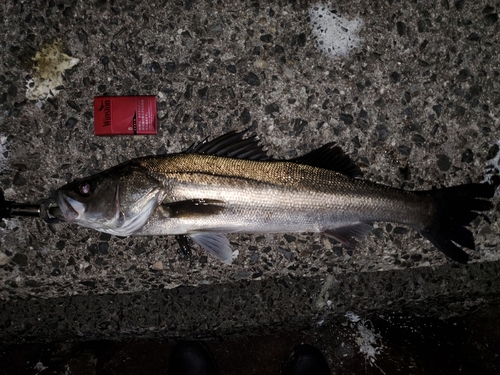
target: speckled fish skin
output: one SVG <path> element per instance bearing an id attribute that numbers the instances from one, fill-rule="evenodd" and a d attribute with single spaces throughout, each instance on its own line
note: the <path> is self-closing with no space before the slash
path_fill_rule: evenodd
<path id="1" fill-rule="evenodd" d="M 338 147 L 328 144 L 303 156 L 286 161 L 270 159 L 254 137 L 244 138 L 243 133 L 231 132 L 210 142 L 204 141 L 182 153 L 138 158 L 88 178 L 77 180 L 58 189 L 57 200 L 60 212 L 66 221 L 119 236 L 138 235 L 177 235 L 188 236 L 205 249 L 226 263 L 232 263 L 232 251 L 225 233 L 260 233 L 321 232 L 352 248 L 371 231 L 373 222 L 382 221 L 404 224 L 416 230 L 453 260 L 464 263 L 470 258 L 458 245 L 471 249 L 475 247 L 473 235 L 466 227 L 481 212 L 493 208 L 490 200 L 497 186 L 485 184 L 468 184 L 438 190 L 410 192 L 359 179 L 361 171 Z"/>

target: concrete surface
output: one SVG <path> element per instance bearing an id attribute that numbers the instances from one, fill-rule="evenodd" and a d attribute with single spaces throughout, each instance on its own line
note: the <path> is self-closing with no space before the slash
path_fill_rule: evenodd
<path id="1" fill-rule="evenodd" d="M 169 1 L 140 3 L 123 1 L 5 2 L 1 3 L 0 142 L 0 186 L 9 201 L 42 202 L 57 186 L 137 156 L 179 151 L 204 138 L 250 127 L 275 156 L 292 157 L 334 140 L 361 165 L 367 179 L 409 189 L 423 189 L 480 181 L 498 172 L 500 80 L 498 4 L 486 1 L 464 2 L 336 1 L 335 13 L 349 20 L 358 19 L 360 46 L 341 58 L 321 53 L 312 37 L 308 2 L 235 2 Z M 4 342 L 47 342 L 55 339 L 86 340 L 127 337 L 200 337 L 227 336 L 306 327 L 343 316 L 350 310 L 361 316 L 374 312 L 413 311 L 424 316 L 445 317 L 462 314 L 472 307 L 498 302 L 500 285 L 499 212 L 498 205 L 485 219 L 473 222 L 477 248 L 468 266 L 453 265 L 417 234 L 405 228 L 381 222 L 356 251 L 346 250 L 318 235 L 230 236 L 230 241 L 240 255 L 231 267 L 218 262 L 197 249 L 190 260 L 178 255 L 174 238 L 118 238 L 66 224 L 48 225 L 37 219 L 16 219 L 0 223 L 0 340 Z M 158 102 L 160 127 L 158 136 L 99 138 L 93 136 L 92 98 L 96 95 L 156 94 Z M 55 43 L 75 66 L 63 72 L 63 84 L 52 88 L 48 98 L 31 99 L 43 67 L 33 67 L 36 52 Z"/>
<path id="2" fill-rule="evenodd" d="M 278 375 L 283 362 L 290 354 L 292 348 L 301 343 L 307 343 L 315 346 L 323 352 L 333 374 L 444 374 L 498 374 L 500 370 L 500 359 L 498 354 L 500 349 L 500 311 L 498 305 L 473 311 L 464 316 L 445 319 L 423 317 L 410 314 L 387 314 L 361 318 L 353 315 L 341 319 L 334 325 L 313 327 L 306 330 L 283 331 L 247 337 L 221 337 L 209 339 L 204 341 L 215 357 L 222 375 L 242 374 L 249 375 Z M 0 344 L 0 374 L 27 374 L 119 375 L 166 374 L 170 352 L 176 341 L 165 339 L 129 339 L 125 340 L 103 340 L 80 342 L 55 341 L 48 344 Z"/>

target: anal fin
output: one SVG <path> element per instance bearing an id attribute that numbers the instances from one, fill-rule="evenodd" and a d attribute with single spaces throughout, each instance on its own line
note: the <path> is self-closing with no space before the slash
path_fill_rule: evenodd
<path id="1" fill-rule="evenodd" d="M 369 223 L 358 222 L 360 223 L 353 223 L 349 225 L 332 229 L 326 230 L 323 233 L 327 236 L 334 239 L 339 242 L 346 246 L 353 248 L 357 246 L 357 240 L 362 240 L 373 230 L 373 226 Z"/>

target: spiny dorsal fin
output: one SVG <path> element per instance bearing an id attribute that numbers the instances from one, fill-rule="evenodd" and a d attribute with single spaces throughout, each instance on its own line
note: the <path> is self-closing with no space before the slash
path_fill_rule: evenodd
<path id="1" fill-rule="evenodd" d="M 358 177 L 362 177 L 362 170 L 345 154 L 341 148 L 333 143 L 327 143 L 321 147 L 299 157 L 288 160 L 293 162 L 330 170 L 340 173 L 353 178 Z"/>
<path id="2" fill-rule="evenodd" d="M 210 141 L 207 138 L 200 143 L 191 145 L 188 149 L 183 152 L 188 153 L 192 153 L 214 155 L 241 159 L 256 160 L 269 160 L 271 159 L 260 144 L 255 135 L 252 135 L 247 138 L 243 138 L 247 131 L 245 130 L 240 132 L 232 131 Z"/>
<path id="3" fill-rule="evenodd" d="M 247 130 L 239 132 L 233 131 L 216 138 L 210 141 L 207 138 L 200 143 L 191 145 L 184 153 L 193 153 L 222 156 L 241 159 L 268 161 L 276 160 L 268 155 L 254 135 L 244 138 Z M 350 177 L 361 177 L 362 173 L 359 167 L 343 152 L 341 148 L 333 143 L 328 143 L 321 147 L 297 158 L 288 160 L 293 162 L 331 170 L 338 172 Z"/>

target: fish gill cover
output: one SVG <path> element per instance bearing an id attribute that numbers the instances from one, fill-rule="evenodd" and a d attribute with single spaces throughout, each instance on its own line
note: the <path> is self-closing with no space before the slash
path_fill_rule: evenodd
<path id="1" fill-rule="evenodd" d="M 319 3 L 314 5 L 309 9 L 309 13 L 312 30 L 312 33 L 316 40 L 317 48 L 323 53 L 332 58 L 345 57 L 353 50 L 359 48 L 363 41 L 359 35 L 360 30 L 363 25 L 363 21 L 357 17 L 350 20 L 341 16 L 329 5 Z"/>

